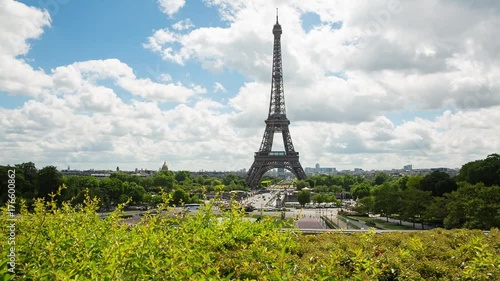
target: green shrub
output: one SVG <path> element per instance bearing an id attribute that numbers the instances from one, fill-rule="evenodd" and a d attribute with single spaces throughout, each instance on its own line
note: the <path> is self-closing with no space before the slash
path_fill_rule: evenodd
<path id="1" fill-rule="evenodd" d="M 351 234 L 332 233 L 319 235 L 303 235 L 292 227 L 285 231 L 271 218 L 264 218 L 257 222 L 248 221 L 240 208 L 233 208 L 219 217 L 212 214 L 214 203 L 204 205 L 197 214 L 176 214 L 164 204 L 159 206 L 156 215 L 151 215 L 147 212 L 136 224 L 128 225 L 122 217 L 124 213 L 120 207 L 105 218 L 100 218 L 96 212 L 98 202 L 87 198 L 83 207 L 76 209 L 65 203 L 59 209 L 54 202 L 36 201 L 33 212 L 29 214 L 24 206 L 16 222 L 16 274 L 13 280 L 500 280 L 500 233 L 496 228 L 486 235 L 480 231 L 439 229 L 423 232 L 377 234 L 370 232 Z M 3 272 L 7 272 L 8 239 L 3 239 L 0 244 L 2 253 L 0 264 Z M 3 225 L 7 224 L 9 218 L 3 208 L 1 219 Z"/>

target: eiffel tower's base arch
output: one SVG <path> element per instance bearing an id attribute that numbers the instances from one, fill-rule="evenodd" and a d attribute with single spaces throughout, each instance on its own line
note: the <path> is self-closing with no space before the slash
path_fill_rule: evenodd
<path id="1" fill-rule="evenodd" d="M 276 168 L 283 168 L 293 173 L 297 179 L 301 180 L 306 179 L 306 175 L 299 161 L 298 155 L 291 156 L 287 155 L 281 156 L 268 156 L 256 155 L 254 162 L 251 167 L 247 174 L 246 182 L 248 187 L 254 189 L 258 187 L 264 174 L 270 170 Z"/>

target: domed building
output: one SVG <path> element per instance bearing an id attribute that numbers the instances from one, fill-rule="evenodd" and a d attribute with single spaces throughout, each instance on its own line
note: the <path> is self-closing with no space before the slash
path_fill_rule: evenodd
<path id="1" fill-rule="evenodd" d="M 161 168 L 160 167 L 160 171 L 168 171 L 168 164 L 167 166 L 166 162 L 165 160 Z"/>

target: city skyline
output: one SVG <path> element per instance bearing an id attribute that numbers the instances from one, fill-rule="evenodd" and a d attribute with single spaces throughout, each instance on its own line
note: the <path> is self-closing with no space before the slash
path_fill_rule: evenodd
<path id="1" fill-rule="evenodd" d="M 496 77 L 500 77 L 500 41 L 494 28 L 500 25 L 500 3 L 436 0 L 423 3 L 393 0 L 364 2 L 350 1 L 253 1 L 205 0 L 187 2 L 183 0 L 136 1 L 18 1 L 0 0 L 0 16 L 8 23 L 0 27 L 0 165 L 32 161 L 39 167 L 54 165 L 61 169 L 70 166 L 75 169 L 156 169 L 166 160 L 171 170 L 208 171 L 231 171 L 249 168 L 260 143 L 268 110 L 271 85 L 273 26 L 278 7 L 282 34 L 283 67 L 287 114 L 291 121 L 290 130 L 303 167 L 313 167 L 316 163 L 339 170 L 353 169 L 378 170 L 398 168 L 411 163 L 414 168 L 459 168 L 466 163 L 500 151 L 500 83 Z"/>

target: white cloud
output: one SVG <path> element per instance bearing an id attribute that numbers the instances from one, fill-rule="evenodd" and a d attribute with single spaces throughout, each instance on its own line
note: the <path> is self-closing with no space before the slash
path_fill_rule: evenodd
<path id="1" fill-rule="evenodd" d="M 219 82 L 215 82 L 213 88 L 213 92 L 217 93 L 219 92 L 226 93 L 227 91 L 225 87 Z"/>
<path id="2" fill-rule="evenodd" d="M 92 84 L 98 84 L 100 80 L 113 79 L 118 86 L 136 96 L 149 100 L 164 102 L 185 102 L 193 95 L 206 93 L 206 89 L 198 85 L 190 85 L 188 88 L 180 83 L 168 83 L 170 77 L 167 73 L 162 75 L 164 83 L 158 83 L 153 81 L 148 78 L 142 79 L 135 76 L 132 69 L 126 64 L 116 59 L 109 59 L 105 60 L 97 60 L 74 63 L 68 66 L 57 67 L 53 72 L 55 79 L 56 87 L 60 87 L 62 91 L 67 91 L 68 87 L 74 90 L 78 89 L 77 85 L 81 85 L 84 80 Z"/>
<path id="3" fill-rule="evenodd" d="M 492 4 L 471 4 L 466 1 L 401 1 L 399 12 L 391 12 L 387 3 L 399 1 L 349 1 L 317 0 L 304 2 L 205 0 L 207 5 L 218 10 L 225 23 L 223 27 L 193 27 L 187 19 L 155 31 L 147 40 L 143 47 L 159 54 L 167 63 L 186 64 L 193 62 L 214 73 L 221 73 L 225 70 L 239 72 L 246 81 L 235 96 L 227 96 L 227 103 L 214 102 L 200 84 L 184 85 L 174 80 L 169 73 L 160 73 L 155 81 L 137 76 L 131 66 L 118 59 L 100 59 L 72 63 L 54 68 L 50 73 L 32 67 L 21 57 L 29 51 L 29 40 L 39 38 L 50 22 L 49 14 L 14 1 L 4 2 L 0 16 L 10 19 L 0 27 L 1 50 L 0 91 L 34 97 L 15 109 L 0 108 L 0 149 L 3 161 L 10 164 L 33 160 L 39 166 L 54 164 L 62 168 L 70 164 L 72 168 L 155 168 L 166 159 L 173 170 L 232 170 L 250 167 L 261 140 L 268 111 L 272 61 L 272 27 L 275 17 L 275 5 L 280 8 L 286 105 L 293 141 L 304 167 L 318 164 L 342 169 L 358 167 L 368 169 L 396 168 L 411 162 L 415 167 L 456 167 L 500 150 L 500 132 L 499 57 L 500 40 L 496 34 L 500 9 Z M 307 33 L 300 18 L 305 12 L 318 13 L 321 22 Z M 184 5 L 184 1 L 175 2 L 159 1 L 159 6 L 171 17 Z M 219 75 L 212 85 L 213 92 L 224 92 L 227 81 Z M 409 113 L 404 123 L 390 117 L 393 112 Z M 421 110 L 432 109 L 436 117 L 418 116 Z M 340 20 L 341 29 L 331 24 Z"/>
<path id="4" fill-rule="evenodd" d="M 317 114 L 335 113 L 324 116 L 298 115 L 299 120 L 318 117 L 322 120 L 357 122 L 361 120 L 370 120 L 375 116 L 401 107 L 404 100 L 421 108 L 439 108 L 449 104 L 460 108 L 466 103 L 482 105 L 499 103 L 496 94 L 486 95 L 498 92 L 497 79 L 485 79 L 497 75 L 498 55 L 495 51 L 500 43 L 493 34 L 499 20 L 498 11 L 489 11 L 487 5 L 477 5 L 472 8 L 464 3 L 455 3 L 447 1 L 423 2 L 407 2 L 393 0 L 364 2 L 329 1 L 297 2 L 280 8 L 280 21 L 283 28 L 282 44 L 285 83 L 289 100 L 312 109 L 316 107 L 316 102 L 325 98 L 325 90 L 342 93 L 335 98 L 344 98 L 340 95 L 360 95 L 366 107 L 364 116 L 354 115 L 348 116 L 332 103 L 322 103 L 324 110 L 316 110 Z M 226 69 L 236 70 L 245 76 L 260 82 L 269 82 L 272 39 L 270 30 L 273 23 L 275 3 L 260 1 L 255 2 L 217 0 L 204 2 L 218 9 L 223 19 L 230 23 L 229 27 L 211 28 L 200 27 L 185 35 L 167 30 L 159 30 L 150 37 L 150 49 L 160 53 L 164 59 L 182 64 L 191 59 L 199 61 L 204 68 L 217 72 Z M 304 11 L 317 13 L 322 21 L 321 25 L 306 34 L 301 25 L 300 16 Z M 471 78 L 470 72 L 460 67 L 468 61 L 486 62 Z M 330 78 L 327 74 L 332 72 L 345 72 L 348 78 L 345 82 Z M 308 103 L 304 103 L 294 96 L 293 90 L 309 93 Z M 372 99 L 369 85 L 375 85 L 380 99 Z M 482 98 L 481 102 L 467 100 L 479 91 Z M 359 99 L 351 99 L 351 103 L 344 103 L 341 108 L 352 108 Z M 329 23 L 342 21 L 342 29 L 332 28 Z M 340 113 L 344 120 L 337 119 L 335 112 Z M 461 82 L 464 78 L 468 79 L 467 83 Z"/>
<path id="5" fill-rule="evenodd" d="M 184 20 L 179 21 L 171 26 L 173 27 L 172 28 L 179 31 L 190 29 L 194 27 L 194 25 L 189 18 Z"/>
<path id="6" fill-rule="evenodd" d="M 43 70 L 35 70 L 29 65 L 21 59 L 16 59 L 11 56 L 7 56 L 0 54 L 0 92 L 4 91 L 14 95 L 21 95 L 35 97 L 43 93 L 44 88 L 52 86 L 52 81 L 51 77 L 45 74 Z"/>
<path id="7" fill-rule="evenodd" d="M 469 160 L 480 158 L 498 149 L 494 124 L 486 130 L 491 137 L 489 147 L 482 142 L 474 145 L 463 155 L 445 148 L 454 134 L 460 134 L 459 125 L 443 129 L 437 120 L 417 118 L 397 126 L 384 116 L 389 113 L 419 110 L 442 110 L 444 116 L 458 116 L 472 114 L 480 110 L 493 119 L 496 114 L 492 108 L 500 104 L 499 85 L 497 81 L 499 60 L 498 51 L 500 41 L 494 34 L 500 18 L 498 9 L 492 9 L 491 5 L 474 5 L 464 2 L 440 1 L 425 2 L 391 1 L 340 1 L 318 0 L 306 2 L 280 3 L 280 22 L 283 28 L 282 45 L 286 102 L 293 138 L 303 150 L 301 154 L 305 162 L 321 161 L 351 166 L 368 164 L 379 168 L 387 164 L 413 162 L 420 167 L 459 166 Z M 257 132 L 263 130 L 270 90 L 272 28 L 276 3 L 257 1 L 250 3 L 245 1 L 207 0 L 205 4 L 218 10 L 227 27 L 200 27 L 184 34 L 168 30 L 159 30 L 148 39 L 157 43 L 152 50 L 162 54 L 163 59 L 181 64 L 193 59 L 210 71 L 219 72 L 224 69 L 234 70 L 253 81 L 244 84 L 237 95 L 228 101 L 235 112 L 228 119 L 239 133 Z M 305 12 L 317 13 L 321 23 L 308 32 L 304 31 L 300 17 Z M 470 130 L 469 138 L 473 138 L 479 127 Z M 461 110 L 457 113 L 448 112 L 449 107 Z M 331 25 L 341 21 L 341 28 Z M 256 148 L 261 139 L 254 138 Z"/>
<path id="8" fill-rule="evenodd" d="M 35 70 L 22 59 L 22 56 L 26 54 L 30 48 L 28 40 L 37 39 L 41 36 L 44 27 L 50 26 L 50 15 L 45 11 L 28 7 L 23 4 L 16 1 L 1 0 L 0 5 L 0 18 L 2 18 L 2 23 L 0 26 L 0 52 L 0 90 L 17 95 L 36 96 L 42 93 L 44 87 L 51 86 L 51 80 L 42 70 Z"/>
<path id="9" fill-rule="evenodd" d="M 315 163 L 321 163 L 325 166 L 336 167 L 341 169 L 358 167 L 368 169 L 383 169 L 400 168 L 405 164 L 412 163 L 415 168 L 448 167 L 452 168 L 459 167 L 469 161 L 483 158 L 487 155 L 500 149 L 497 132 L 500 128 L 496 121 L 500 116 L 498 106 L 494 108 L 483 109 L 478 112 L 460 112 L 454 113 L 447 111 L 434 120 L 426 120 L 419 118 L 404 123 L 400 125 L 395 125 L 384 117 L 378 117 L 372 122 L 359 123 L 356 127 L 344 124 L 334 124 L 311 122 L 293 122 L 290 129 L 296 150 L 300 152 L 302 162 L 311 165 Z M 475 134 L 481 134 L 480 138 Z"/>
<path id="10" fill-rule="evenodd" d="M 185 0 L 159 0 L 157 1 L 161 11 L 170 17 L 179 11 L 185 4 Z"/>
<path id="11" fill-rule="evenodd" d="M 0 53 L 6 55 L 10 55 L 14 56 L 26 54 L 29 50 L 30 46 L 26 39 L 38 39 L 43 32 L 44 27 L 50 26 L 50 16 L 47 11 L 42 11 L 38 9 L 27 6 L 17 1 L 1 0 L 0 18 L 2 18 L 2 25 L 0 25 L 0 40 L 2 43 L 0 46 Z"/>

